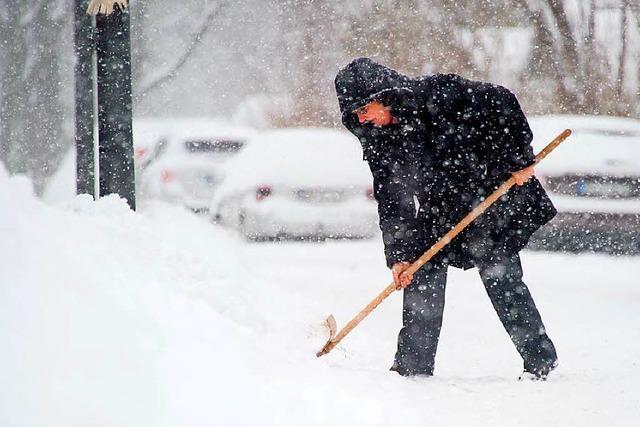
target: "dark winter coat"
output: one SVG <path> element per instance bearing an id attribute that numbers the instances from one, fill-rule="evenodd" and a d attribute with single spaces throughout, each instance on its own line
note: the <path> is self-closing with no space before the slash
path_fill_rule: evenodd
<path id="1" fill-rule="evenodd" d="M 514 172 L 533 164 L 534 156 L 531 145 L 532 132 L 514 94 L 502 86 L 468 80 L 454 74 L 410 78 L 365 58 L 358 58 L 340 70 L 335 81 L 343 123 L 361 142 L 364 158 L 368 162 L 374 178 L 374 195 L 378 203 L 378 210 L 388 266 L 400 261 L 414 261 Z M 537 179 L 533 178 L 522 187 L 514 187 L 437 255 L 440 260 L 461 268 L 468 268 L 487 261 L 497 251 L 509 254 L 518 252 L 526 245 L 532 233 L 553 218 L 557 212 Z M 389 106 L 398 123 L 379 128 L 368 123 L 360 124 L 353 109 L 376 99 Z"/>

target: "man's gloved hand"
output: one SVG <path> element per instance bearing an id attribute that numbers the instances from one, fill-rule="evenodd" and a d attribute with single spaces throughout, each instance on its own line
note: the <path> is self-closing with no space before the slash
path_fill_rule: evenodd
<path id="1" fill-rule="evenodd" d="M 413 274 L 404 273 L 412 264 L 408 262 L 398 262 L 393 265 L 392 268 L 393 279 L 396 286 L 396 290 L 404 289 L 410 284 L 413 278 Z"/>
<path id="2" fill-rule="evenodd" d="M 523 169 L 519 171 L 513 172 L 512 173 L 517 185 L 520 186 L 524 185 L 533 175 L 534 177 L 534 169 L 533 165 Z"/>

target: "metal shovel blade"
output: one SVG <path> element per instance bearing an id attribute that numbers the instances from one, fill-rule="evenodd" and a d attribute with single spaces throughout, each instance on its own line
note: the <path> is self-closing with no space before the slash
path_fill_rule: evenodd
<path id="1" fill-rule="evenodd" d="M 332 340 L 335 336 L 337 332 L 337 326 L 336 321 L 333 315 L 331 315 L 333 314 L 329 315 L 325 321 L 329 331 L 329 340 Z"/>
<path id="2" fill-rule="evenodd" d="M 320 351 L 316 353 L 316 356 L 319 357 L 327 353 L 328 351 L 328 347 L 331 343 L 337 332 L 337 326 L 336 321 L 333 315 L 329 315 L 324 322 L 328 329 L 329 333 L 329 338 L 327 342 Z"/>

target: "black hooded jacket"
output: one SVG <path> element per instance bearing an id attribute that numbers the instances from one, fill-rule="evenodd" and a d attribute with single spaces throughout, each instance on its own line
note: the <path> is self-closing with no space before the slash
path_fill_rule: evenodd
<path id="1" fill-rule="evenodd" d="M 343 123 L 359 139 L 374 179 L 374 195 L 378 203 L 378 211 L 388 267 L 399 261 L 414 261 L 514 172 L 533 164 L 534 156 L 531 145 L 532 132 L 515 96 L 504 87 L 487 83 L 471 81 L 454 74 L 410 78 L 366 58 L 358 58 L 338 72 L 335 82 Z M 437 259 L 457 267 L 466 268 L 488 262 L 495 252 L 514 253 L 521 250 L 535 231 L 554 217 L 556 211 L 537 179 L 533 178 L 522 187 L 514 187 L 438 254 Z M 360 124 L 353 110 L 375 99 L 389 106 L 398 123 L 379 128 L 368 123 Z"/>

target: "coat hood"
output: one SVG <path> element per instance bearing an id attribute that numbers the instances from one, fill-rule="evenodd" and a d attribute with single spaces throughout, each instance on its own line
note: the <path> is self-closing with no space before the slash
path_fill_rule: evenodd
<path id="1" fill-rule="evenodd" d="M 359 58 L 354 60 L 338 72 L 335 81 L 337 95 L 342 115 L 342 121 L 345 127 L 358 137 L 363 149 L 363 160 L 374 160 L 394 149 L 406 149 L 401 146 L 412 138 L 417 141 L 422 139 L 412 137 L 417 133 L 424 131 L 424 127 L 419 117 L 419 109 L 412 88 L 414 80 L 367 58 Z M 397 119 L 398 123 L 378 128 L 369 123 L 359 123 L 357 116 L 353 111 L 357 108 L 375 100 L 391 107 L 392 115 Z M 419 146 L 410 151 L 419 152 Z"/>
<path id="2" fill-rule="evenodd" d="M 385 98 L 394 97 L 398 92 L 409 89 L 411 79 L 368 58 L 357 58 L 339 71 L 335 79 L 335 83 L 340 109 L 343 116 L 350 114 L 357 108 L 375 99 L 380 99 L 384 104 Z"/>

